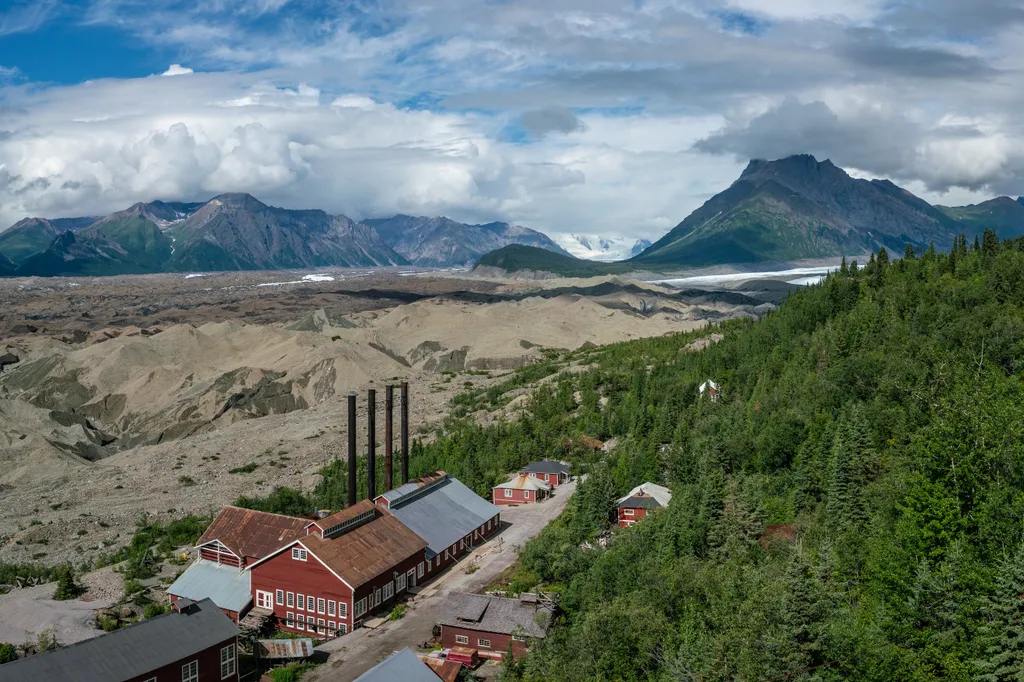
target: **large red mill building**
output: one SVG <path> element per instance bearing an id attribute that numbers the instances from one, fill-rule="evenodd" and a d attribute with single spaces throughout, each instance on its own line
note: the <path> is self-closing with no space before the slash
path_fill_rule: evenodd
<path id="1" fill-rule="evenodd" d="M 408 482 L 408 428 L 407 387 L 403 385 L 402 436 L 402 486 L 390 490 L 392 397 L 388 386 L 385 452 L 385 493 L 356 502 L 355 427 L 355 394 L 349 395 L 349 506 L 340 512 L 317 519 L 305 519 L 225 506 L 198 542 L 199 558 L 168 590 L 171 600 L 209 598 L 236 622 L 248 614 L 273 621 L 283 630 L 316 634 L 320 639 L 348 633 L 373 613 L 394 603 L 407 591 L 431 579 L 500 529 L 499 509 L 441 470 Z M 368 466 L 368 490 L 376 492 L 374 452 L 374 391 L 370 391 Z"/>

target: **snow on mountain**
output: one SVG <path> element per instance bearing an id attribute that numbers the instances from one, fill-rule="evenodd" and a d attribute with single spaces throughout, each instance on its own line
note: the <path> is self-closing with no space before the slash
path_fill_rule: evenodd
<path id="1" fill-rule="evenodd" d="M 639 253 L 652 243 L 644 239 L 634 240 L 623 237 L 612 237 L 608 238 L 594 235 L 558 235 L 555 240 L 573 256 L 583 259 L 601 261 L 610 261 L 627 259 Z"/>

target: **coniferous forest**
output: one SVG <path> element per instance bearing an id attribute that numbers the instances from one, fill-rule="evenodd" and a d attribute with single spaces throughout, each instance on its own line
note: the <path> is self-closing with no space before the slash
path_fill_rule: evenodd
<path id="1" fill-rule="evenodd" d="M 855 262 L 793 296 L 760 322 L 732 321 L 696 333 L 620 344 L 568 355 L 583 371 L 564 370 L 566 357 L 529 370 L 531 383 L 544 376 L 524 417 L 481 428 L 470 418 L 452 418 L 431 442 L 414 447 L 413 475 L 442 467 L 484 494 L 510 471 L 539 456 L 567 457 L 585 477 L 562 517 L 522 549 L 510 587 L 558 592 L 556 623 L 523 663 L 506 665 L 504 679 L 529 681 L 904 680 L 1024 680 L 1024 241 L 1001 241 L 991 231 L 971 246 L 961 236 L 949 253 L 908 251 L 897 261 L 882 250 L 860 268 Z M 615 529 L 608 548 L 579 546 L 608 527 L 615 498 L 645 480 L 668 485 L 675 494 L 669 506 L 628 529 Z M 515 374 L 506 384 L 457 399 L 456 416 L 502 405 L 524 378 Z M 282 489 L 274 495 L 305 505 L 344 499 L 344 472 L 330 469 L 311 497 Z M 719 403 L 698 399 L 698 385 L 709 377 L 723 386 Z M 617 442 L 608 454 L 572 445 L 584 435 Z M 687 345 L 713 330 L 724 339 L 696 352 Z M 244 501 L 273 510 L 274 499 Z"/>

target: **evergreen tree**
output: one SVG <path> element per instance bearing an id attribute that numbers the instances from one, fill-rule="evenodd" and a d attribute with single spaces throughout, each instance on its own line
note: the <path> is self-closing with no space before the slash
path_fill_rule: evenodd
<path id="1" fill-rule="evenodd" d="M 904 257 L 905 260 L 912 260 L 916 258 L 916 253 L 914 247 L 908 243 L 905 248 Z"/>
<path id="2" fill-rule="evenodd" d="M 740 491 L 734 479 L 730 479 L 726 485 L 726 493 L 722 507 L 711 527 L 708 540 L 712 551 L 712 557 L 721 562 L 744 559 L 756 545 L 764 527 L 759 515 L 752 509 Z"/>
<path id="3" fill-rule="evenodd" d="M 845 276 L 849 274 L 849 268 L 845 256 L 843 256 L 841 262 L 839 271 L 841 275 Z"/>
<path id="4" fill-rule="evenodd" d="M 788 597 L 784 606 L 782 627 L 790 644 L 789 650 L 783 654 L 782 668 L 792 673 L 817 666 L 824 662 L 824 632 L 825 621 L 830 610 L 825 601 L 825 594 L 802 549 L 798 547 L 793 553 L 786 568 L 785 581 L 788 588 Z M 820 679 L 816 674 L 798 676 L 802 682 Z"/>
<path id="5" fill-rule="evenodd" d="M 979 240 L 978 235 L 975 235 L 975 236 L 973 244 L 971 251 L 976 252 L 980 250 L 980 244 Z"/>
<path id="6" fill-rule="evenodd" d="M 1024 545 L 1019 545 L 1013 556 L 1003 559 L 996 573 L 996 589 L 989 598 L 983 610 L 986 621 L 986 644 L 984 658 L 976 664 L 981 672 L 977 678 L 978 682 L 1017 682 L 1024 679 Z"/>
<path id="7" fill-rule="evenodd" d="M 57 587 L 53 596 L 53 600 L 69 600 L 76 599 L 81 592 L 81 588 L 75 581 L 74 575 L 70 567 L 63 567 L 59 573 Z"/>
<path id="8" fill-rule="evenodd" d="M 9 663 L 17 660 L 17 649 L 13 644 L 0 642 L 0 664 Z"/>

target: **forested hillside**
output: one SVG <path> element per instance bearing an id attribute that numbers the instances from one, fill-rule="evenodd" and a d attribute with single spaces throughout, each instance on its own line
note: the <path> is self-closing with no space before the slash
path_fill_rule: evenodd
<path id="1" fill-rule="evenodd" d="M 929 251 L 891 262 L 883 250 L 861 270 L 854 265 L 793 296 L 761 322 L 733 321 L 715 328 L 725 339 L 697 353 L 685 348 L 694 335 L 633 342 L 576 354 L 568 359 L 590 364 L 585 372 L 560 372 L 536 392 L 529 415 L 512 423 L 484 428 L 452 420 L 435 441 L 415 449 L 414 475 L 441 466 L 483 492 L 505 473 L 540 455 L 567 456 L 589 473 L 561 520 L 524 547 L 512 588 L 557 590 L 561 609 L 555 626 L 524 663 L 506 668 L 508 680 L 674 680 L 1010 680 L 1024 676 L 1024 549 L 1024 429 L 1021 373 L 1024 369 L 1024 241 L 1001 242 L 989 232 L 981 244 L 959 239 L 950 254 Z M 608 549 L 582 550 L 578 545 L 606 527 L 615 496 L 646 480 L 667 484 L 675 492 L 670 506 L 629 529 L 616 530 Z M 560 370 L 554 362 L 511 377 L 505 384 L 458 400 L 457 415 L 504 404 L 506 391 Z M 619 440 L 612 454 L 573 452 L 566 441 L 581 434 Z M 344 476 L 340 467 L 328 474 L 314 495 L 320 504 L 343 500 Z M 697 386 L 709 377 L 723 385 L 723 402 L 698 401 Z M 277 500 L 246 500 L 275 509 L 299 492 L 281 490 Z"/>

